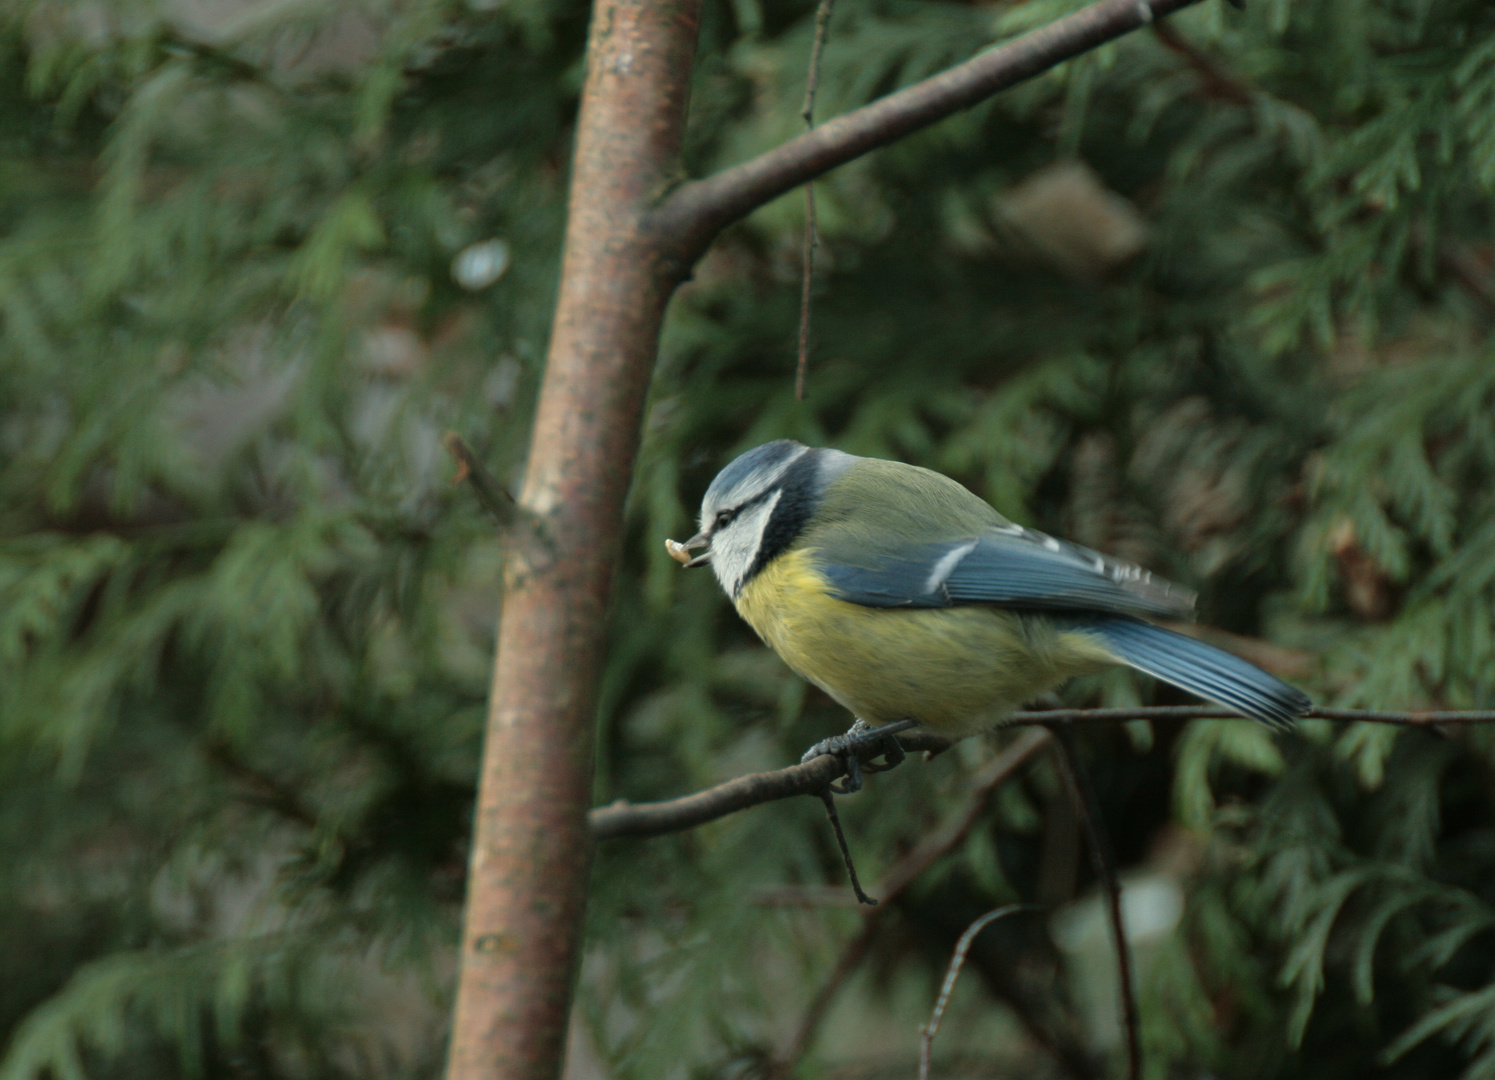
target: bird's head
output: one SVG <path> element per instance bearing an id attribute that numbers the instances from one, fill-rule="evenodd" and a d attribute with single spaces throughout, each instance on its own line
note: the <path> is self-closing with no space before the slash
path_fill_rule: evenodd
<path id="1" fill-rule="evenodd" d="M 776 440 L 743 453 L 722 469 L 709 486 L 702 501 L 698 533 L 684 544 L 666 541 L 671 554 L 687 568 L 710 564 L 724 590 L 733 598 L 766 561 L 788 545 L 803 525 L 802 513 L 786 514 L 780 509 L 787 497 L 798 507 L 811 497 L 815 478 L 810 448 L 791 440 Z"/>

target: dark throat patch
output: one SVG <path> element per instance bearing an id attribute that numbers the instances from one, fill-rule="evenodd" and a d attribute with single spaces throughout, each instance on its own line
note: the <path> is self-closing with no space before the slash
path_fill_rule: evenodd
<path id="1" fill-rule="evenodd" d="M 780 497 L 765 528 L 753 563 L 739 586 L 738 591 L 774 559 L 788 550 L 810 521 L 819 499 L 819 450 L 813 449 L 798 458 L 785 473 L 779 487 Z"/>

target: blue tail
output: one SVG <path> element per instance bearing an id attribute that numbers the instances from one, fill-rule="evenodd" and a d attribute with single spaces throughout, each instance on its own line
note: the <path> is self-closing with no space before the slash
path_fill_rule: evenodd
<path id="1" fill-rule="evenodd" d="M 1080 628 L 1101 638 L 1118 661 L 1193 694 L 1280 729 L 1290 728 L 1296 719 L 1312 706 L 1307 695 L 1246 661 L 1203 642 L 1136 619 L 1100 616 L 1085 620 Z"/>

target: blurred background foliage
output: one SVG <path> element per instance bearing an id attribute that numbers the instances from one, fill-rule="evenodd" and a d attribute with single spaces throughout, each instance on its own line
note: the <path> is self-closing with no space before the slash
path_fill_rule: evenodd
<path id="1" fill-rule="evenodd" d="M 500 542 L 440 450 L 443 431 L 462 432 L 507 482 L 519 477 L 553 294 L 587 11 L 575 0 L 11 1 L 0 22 L 0 1077 L 432 1077 L 439 1073 L 495 613 Z M 1495 351 L 1495 10 L 1482 0 L 1213 0 L 831 175 L 818 185 L 822 232 L 808 401 L 792 396 L 801 196 L 768 205 L 717 243 L 671 307 L 632 497 L 599 728 L 597 800 L 663 798 L 788 760 L 847 720 L 758 645 L 705 575 L 679 574 L 660 541 L 684 533 L 707 480 L 736 451 L 777 435 L 921 463 L 955 475 L 1012 517 L 1143 563 L 1202 591 L 1202 632 L 1334 703 L 1388 709 L 1495 705 Z M 1287 739 L 1242 722 L 1194 722 L 1083 733 L 1137 916 L 1148 1077 L 1495 1077 L 1495 737 L 1480 729 L 1437 732 L 1311 722 Z M 779 1054 L 858 923 L 816 804 L 768 805 L 689 834 L 601 847 L 569 1070 L 576 1078 L 755 1077 Z M 955 937 L 980 912 L 1018 898 L 1055 910 L 1001 922 L 981 938 L 936 1052 L 941 1076 L 1101 1077 L 1118 1048 L 1106 953 L 1074 817 L 1043 761 L 1000 790 L 969 840 L 901 897 L 797 1067 L 803 1077 L 911 1076 L 918 1034 Z M 807 0 L 707 0 L 686 165 L 700 175 L 794 135 L 814 12 Z M 1069 1 L 840 0 L 826 54 L 819 115 L 845 110 L 1077 6 Z M 955 811 L 992 745 L 977 740 L 877 779 L 842 809 L 869 880 Z M 1069 687 L 1073 704 L 1179 701 L 1150 684 L 1118 674 Z"/>

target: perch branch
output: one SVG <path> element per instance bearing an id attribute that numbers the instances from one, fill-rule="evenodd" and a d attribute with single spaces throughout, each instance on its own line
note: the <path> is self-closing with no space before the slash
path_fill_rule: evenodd
<path id="1" fill-rule="evenodd" d="M 681 264 L 689 266 L 723 228 L 776 197 L 836 167 L 923 128 L 1140 27 L 1148 25 L 1199 0 L 1100 0 L 1088 7 L 982 53 L 965 62 L 831 120 L 759 156 L 710 177 L 681 184 L 648 214 L 647 223 L 658 236 L 671 238 Z"/>
<path id="2" fill-rule="evenodd" d="M 748 774 L 691 795 L 657 803 L 631 804 L 623 800 L 591 810 L 588 816 L 591 835 L 597 840 L 627 835 L 646 836 L 684 830 L 761 803 L 806 794 L 816 794 L 841 775 L 842 763 L 833 755 L 823 755 L 808 762 L 769 772 Z"/>
<path id="3" fill-rule="evenodd" d="M 594 839 L 654 835 L 691 828 L 761 803 L 816 792 L 837 775 L 838 760 L 826 754 L 807 763 L 769 772 L 749 774 L 680 798 L 652 803 L 635 804 L 622 800 L 589 811 L 589 828 Z M 1166 706 L 1156 707 L 1045 710 L 1014 712 L 1010 723 L 1045 725 L 1063 722 L 1113 722 L 1145 720 L 1239 719 L 1240 713 L 1225 708 L 1205 706 Z M 1314 707 L 1304 718 L 1391 724 L 1416 727 L 1495 723 L 1495 711 L 1385 711 Z M 925 733 L 911 732 L 898 736 L 905 748 L 933 756 L 952 745 L 951 740 Z"/>

